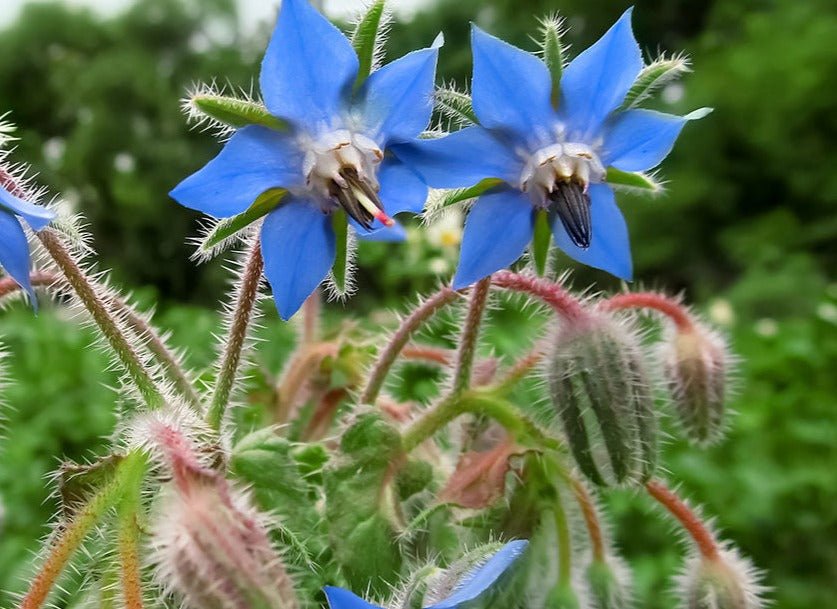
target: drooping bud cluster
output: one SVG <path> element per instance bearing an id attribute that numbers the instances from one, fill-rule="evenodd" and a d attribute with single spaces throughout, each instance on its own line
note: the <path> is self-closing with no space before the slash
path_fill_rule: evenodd
<path id="1" fill-rule="evenodd" d="M 663 343 L 661 357 L 664 373 L 680 423 L 690 440 L 698 444 L 708 444 L 720 438 L 723 432 L 726 396 L 728 391 L 731 362 L 727 346 L 722 337 L 700 323 L 695 322 L 688 327 L 677 327 L 669 332 Z"/>
<path id="2" fill-rule="evenodd" d="M 689 559 L 683 572 L 678 579 L 678 591 L 682 609 L 758 609 L 764 606 L 762 598 L 765 589 L 760 582 L 760 573 L 734 549 L 723 549 L 713 559 L 696 555 Z"/>
<path id="3" fill-rule="evenodd" d="M 548 376 L 551 400 L 556 410 L 577 465 L 586 476 L 597 485 L 609 485 L 648 480 L 654 471 L 657 455 L 657 423 L 653 396 L 639 339 L 633 327 L 609 315 L 598 313 L 575 324 L 565 324 L 555 333 L 553 350 L 548 363 Z"/>

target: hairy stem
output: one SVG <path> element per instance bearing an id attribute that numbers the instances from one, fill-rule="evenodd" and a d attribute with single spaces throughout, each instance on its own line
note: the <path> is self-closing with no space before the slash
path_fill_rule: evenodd
<path id="1" fill-rule="evenodd" d="M 389 342 L 379 355 L 373 367 L 365 388 L 361 394 L 360 401 L 366 404 L 373 404 L 377 398 L 382 388 L 387 375 L 399 354 L 419 327 L 440 309 L 458 298 L 458 292 L 446 287 L 421 303 L 408 317 L 403 320 L 400 326 L 392 336 Z"/>
<path id="2" fill-rule="evenodd" d="M 557 313 L 568 318 L 583 318 L 587 315 L 580 301 L 558 284 L 548 280 L 534 276 L 515 273 L 508 271 L 500 271 L 492 275 L 492 283 L 497 286 L 508 290 L 526 293 L 539 299 L 549 306 Z"/>
<path id="3" fill-rule="evenodd" d="M 559 571 L 558 576 L 558 584 L 570 588 L 572 585 L 572 535 L 566 511 L 560 495 L 555 502 L 553 509 L 553 513 L 556 529 L 558 548 Z"/>
<path id="4" fill-rule="evenodd" d="M 574 494 L 576 501 L 580 506 L 587 530 L 593 556 L 596 561 L 604 561 L 605 557 L 604 534 L 599 518 L 597 507 L 590 493 L 582 481 L 576 478 L 570 478 L 568 473 L 568 478 Z"/>
<path id="5" fill-rule="evenodd" d="M 118 502 L 127 485 L 145 470 L 147 463 L 146 457 L 140 453 L 132 453 L 124 458 L 113 477 L 98 490 L 87 503 L 78 509 L 69 523 L 62 527 L 51 544 L 41 568 L 31 582 L 27 592 L 21 601 L 18 609 L 38 609 L 42 607 L 51 591 L 70 560 L 87 536 L 104 514 Z"/>
<path id="6" fill-rule="evenodd" d="M 686 332 L 692 330 L 694 323 L 687 310 L 677 300 L 662 294 L 650 292 L 630 293 L 615 295 L 600 303 L 602 309 L 610 311 L 631 308 L 652 309 L 669 317 L 679 330 Z"/>
<path id="7" fill-rule="evenodd" d="M 207 421 L 213 429 L 220 430 L 238 374 L 243 350 L 245 345 L 254 309 L 257 301 L 263 266 L 263 260 L 259 244 L 257 240 L 252 247 L 245 263 L 236 291 L 229 331 L 218 367 L 218 374 L 207 415 Z"/>
<path id="8" fill-rule="evenodd" d="M 644 485 L 648 493 L 677 519 L 694 541 L 703 557 L 712 560 L 717 559 L 719 554 L 719 547 L 714 537 L 701 520 L 675 493 L 659 480 L 651 480 Z"/>
<path id="9" fill-rule="evenodd" d="M 141 516 L 141 492 L 143 473 L 142 469 L 133 469 L 125 484 L 125 492 L 118 509 L 119 526 L 118 537 L 118 551 L 120 567 L 120 581 L 124 605 L 125 609 L 143 609 L 143 601 L 140 556 L 139 552 L 140 540 L 140 533 L 139 520 Z"/>
<path id="10" fill-rule="evenodd" d="M 61 240 L 57 233 L 50 229 L 45 229 L 37 234 L 41 242 L 95 322 L 104 337 L 115 353 L 121 364 L 149 407 L 155 409 L 164 405 L 165 399 L 142 360 L 130 344 L 124 332 L 110 312 L 97 291 L 93 283 L 76 262 Z"/>
<path id="11" fill-rule="evenodd" d="M 478 345 L 479 333 L 488 296 L 491 285 L 491 276 L 479 281 L 472 290 L 468 309 L 458 348 L 451 391 L 451 395 L 460 394 L 470 386 L 474 360 Z"/>
<path id="12" fill-rule="evenodd" d="M 317 371 L 321 362 L 328 357 L 337 355 L 338 347 L 334 342 L 313 343 L 302 344 L 287 366 L 282 379 L 276 388 L 274 398 L 274 422 L 279 424 L 289 422 L 294 416 L 294 410 L 297 403 L 299 393 L 306 383 Z"/>
<path id="13" fill-rule="evenodd" d="M 303 326 L 301 340 L 301 344 L 308 344 L 316 341 L 319 333 L 320 320 L 321 300 L 320 290 L 318 287 L 305 301 L 303 305 Z"/>
<path id="14" fill-rule="evenodd" d="M 560 441 L 543 432 L 537 425 L 507 401 L 485 392 L 471 391 L 455 396 L 448 397 L 427 411 L 406 429 L 402 437 L 405 452 L 409 452 L 461 415 L 468 413 L 473 414 L 482 414 L 492 418 L 505 428 L 513 438 L 533 443 L 540 447 L 555 450 L 562 450 L 563 446 Z"/>
<path id="15" fill-rule="evenodd" d="M 183 369 L 176 355 L 169 349 L 164 340 L 152 325 L 126 301 L 114 295 L 104 295 L 105 305 L 110 309 L 112 314 L 122 318 L 132 332 L 142 341 L 144 345 L 160 364 L 177 391 L 196 408 L 200 406 L 200 399 L 191 381 Z M 30 281 L 34 287 L 48 287 L 65 283 L 61 276 L 53 273 L 38 271 L 30 274 Z M 0 299 L 20 289 L 19 285 L 9 277 L 0 279 Z"/>

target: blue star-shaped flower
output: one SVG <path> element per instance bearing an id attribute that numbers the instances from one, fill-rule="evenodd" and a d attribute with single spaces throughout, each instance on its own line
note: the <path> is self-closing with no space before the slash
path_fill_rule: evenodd
<path id="1" fill-rule="evenodd" d="M 452 286 L 460 289 L 516 261 L 532 238 L 537 210 L 549 210 L 553 235 L 558 246 L 576 260 L 629 280 L 633 271 L 626 223 L 605 180 L 608 167 L 630 172 L 649 170 L 666 158 L 687 118 L 641 109 L 616 112 L 643 67 L 642 54 L 630 28 L 630 8 L 601 39 L 578 56 L 563 72 L 557 109 L 551 101 L 552 83 L 549 69 L 539 58 L 472 27 L 473 74 L 472 99 L 479 126 L 469 127 L 445 137 L 399 146 L 395 152 L 419 172 L 431 187 L 454 188 L 469 186 L 487 178 L 499 178 L 503 184 L 481 195 L 467 218 L 459 266 Z"/>
<path id="2" fill-rule="evenodd" d="M 21 287 L 27 294 L 33 307 L 38 306 L 30 280 L 30 269 L 31 265 L 29 244 L 21 220 L 25 221 L 32 230 L 38 231 L 46 227 L 54 218 L 54 212 L 48 209 L 28 202 L 12 194 L 4 186 L 0 185 L 0 265 Z"/>
<path id="3" fill-rule="evenodd" d="M 447 597 L 424 609 L 456 609 L 461 605 L 476 599 L 491 588 L 497 581 L 514 563 L 523 553 L 528 544 L 527 540 L 517 540 L 508 543 L 493 555 L 482 565 L 466 575 L 462 579 Z M 378 606 L 368 602 L 349 591 L 338 587 L 326 586 L 324 589 L 330 609 L 383 609 Z"/>
<path id="4" fill-rule="evenodd" d="M 237 130 L 217 157 L 176 187 L 170 195 L 181 204 L 221 219 L 244 212 L 263 192 L 280 187 L 290 192 L 265 219 L 260 233 L 266 276 L 271 285 L 278 310 L 284 319 L 289 319 L 326 276 L 335 258 L 335 235 L 330 214 L 342 207 L 360 237 L 394 240 L 403 238 L 403 230 L 389 217 L 400 212 L 421 212 L 427 196 L 427 186 L 417 174 L 389 151 L 392 144 L 412 141 L 427 127 L 432 113 L 437 47 L 415 51 L 373 72 L 358 90 L 352 91 L 359 69 L 359 60 L 348 39 L 306 0 L 283 0 L 278 20 L 261 67 L 260 87 L 268 111 L 290 126 L 285 132 L 253 125 Z"/>

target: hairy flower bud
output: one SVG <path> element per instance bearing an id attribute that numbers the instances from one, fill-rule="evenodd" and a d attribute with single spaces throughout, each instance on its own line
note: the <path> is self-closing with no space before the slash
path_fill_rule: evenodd
<path id="1" fill-rule="evenodd" d="M 548 376 L 551 400 L 558 413 L 566 436 L 578 467 L 595 484 L 608 485 L 647 480 L 654 471 L 657 454 L 657 424 L 653 398 L 639 339 L 633 328 L 604 313 L 562 327 L 554 337 L 554 347 L 548 363 Z"/>
<path id="2" fill-rule="evenodd" d="M 761 597 L 765 589 L 760 583 L 760 574 L 747 559 L 742 558 L 735 549 L 724 549 L 714 559 L 695 555 L 688 562 L 683 573 L 679 578 L 679 593 L 683 609 L 760 609 L 764 604 Z"/>
<path id="3" fill-rule="evenodd" d="M 671 333 L 664 342 L 662 357 L 663 367 L 678 417 L 689 439 L 698 444 L 708 444 L 720 438 L 723 432 L 725 403 L 731 359 L 725 342 L 722 337 L 701 324 L 695 324 L 688 328 L 678 328 Z"/>
<path id="4" fill-rule="evenodd" d="M 191 475 L 175 484 L 175 490 L 166 499 L 155 524 L 152 541 L 157 557 L 157 577 L 161 584 L 181 597 L 187 606 L 196 609 L 295 609 L 298 605 L 292 584 L 280 558 L 272 546 L 260 518 L 243 497 L 234 493 L 214 476 Z"/>

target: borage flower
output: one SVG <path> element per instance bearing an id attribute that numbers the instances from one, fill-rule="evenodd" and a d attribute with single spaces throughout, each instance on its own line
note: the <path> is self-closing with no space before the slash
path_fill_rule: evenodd
<path id="1" fill-rule="evenodd" d="M 630 8 L 609 31 L 563 70 L 558 95 L 549 68 L 540 58 L 506 43 L 474 26 L 472 30 L 473 73 L 472 86 L 473 111 L 480 123 L 439 139 L 398 146 L 395 153 L 415 167 L 431 187 L 461 188 L 489 180 L 498 185 L 483 192 L 467 217 L 459 266 L 452 286 L 460 289 L 516 261 L 533 238 L 538 212 L 546 213 L 556 244 L 573 259 L 628 280 L 632 270 L 628 231 L 609 184 L 609 167 L 624 172 L 641 172 L 656 166 L 667 156 L 686 121 L 704 115 L 704 111 L 683 117 L 637 108 L 621 110 L 622 103 L 643 68 L 642 54 L 630 28 Z"/>
<path id="2" fill-rule="evenodd" d="M 392 240 L 403 239 L 403 230 L 391 217 L 400 212 L 421 212 L 427 196 L 427 185 L 391 151 L 391 144 L 413 141 L 427 126 L 432 112 L 437 46 L 415 51 L 373 72 L 360 86 L 356 86 L 360 62 L 348 39 L 305 0 L 283 0 L 278 20 L 261 66 L 260 85 L 266 108 L 283 128 L 249 125 L 237 130 L 217 157 L 176 187 L 170 195 L 181 204 L 222 219 L 245 212 L 261 195 L 278 187 L 286 191 L 280 205 L 268 214 L 260 230 L 266 277 L 271 285 L 278 310 L 284 319 L 289 319 L 327 275 L 335 260 L 336 242 L 334 223 L 345 213 L 359 237 Z"/>
<path id="3" fill-rule="evenodd" d="M 428 587 L 428 595 L 432 597 L 435 592 L 444 592 L 444 598 L 440 598 L 424 609 L 456 609 L 477 599 L 489 591 L 522 555 L 528 544 L 527 540 L 516 540 L 506 544 L 481 564 L 463 573 L 456 573 L 456 564 L 442 574 L 441 586 L 444 590 L 435 591 Z M 383 609 L 368 602 L 349 591 L 338 587 L 326 586 L 324 589 L 330 609 Z M 456 581 L 448 581 L 451 577 Z"/>
<path id="4" fill-rule="evenodd" d="M 52 210 L 39 206 L 25 200 L 26 194 L 21 191 L 13 171 L 2 163 L 0 167 L 0 265 L 26 293 L 32 306 L 36 307 L 37 303 L 30 279 L 31 258 L 29 245 L 22 221 L 34 231 L 38 231 L 46 227 L 56 217 Z M 10 139 L 5 134 L 12 128 L 5 124 L 0 124 L 0 146 Z"/>

